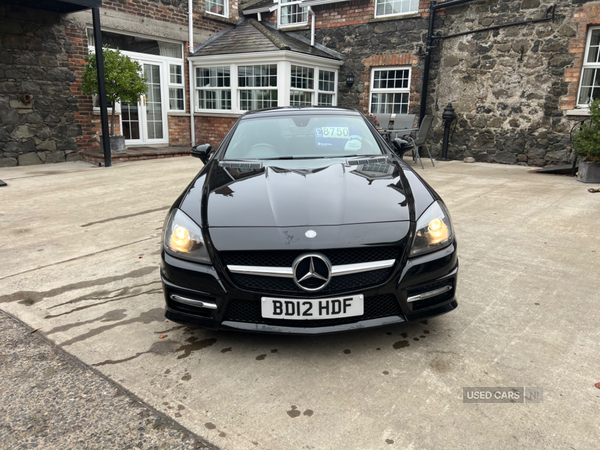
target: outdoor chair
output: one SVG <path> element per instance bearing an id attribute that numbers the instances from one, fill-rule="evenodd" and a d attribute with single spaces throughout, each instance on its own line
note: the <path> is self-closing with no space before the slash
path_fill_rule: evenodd
<path id="1" fill-rule="evenodd" d="M 407 135 L 409 135 L 415 130 L 414 126 L 414 122 L 416 115 L 412 114 L 396 114 L 395 118 L 393 122 L 390 132 L 392 142 L 396 138 Z"/>
<path id="2" fill-rule="evenodd" d="M 433 167 L 435 167 L 429 148 L 426 142 L 433 120 L 433 116 L 425 116 L 420 127 L 416 133 L 416 137 L 413 139 L 410 135 L 406 135 L 401 138 L 398 138 L 393 141 L 398 148 L 401 149 L 403 144 L 407 144 L 412 145 L 413 151 L 414 159 L 419 161 L 424 170 L 424 166 L 419 151 L 419 147 L 424 146 L 426 147 Z"/>

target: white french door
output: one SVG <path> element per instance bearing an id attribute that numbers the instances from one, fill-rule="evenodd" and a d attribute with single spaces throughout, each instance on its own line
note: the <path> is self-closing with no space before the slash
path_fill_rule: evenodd
<path id="1" fill-rule="evenodd" d="M 148 88 L 146 94 L 135 104 L 121 103 L 121 119 L 122 131 L 128 145 L 161 144 L 168 144 L 169 139 L 168 132 L 167 102 L 168 98 L 166 94 L 168 83 L 168 64 L 164 62 L 150 61 L 132 57 L 141 64 Z"/>

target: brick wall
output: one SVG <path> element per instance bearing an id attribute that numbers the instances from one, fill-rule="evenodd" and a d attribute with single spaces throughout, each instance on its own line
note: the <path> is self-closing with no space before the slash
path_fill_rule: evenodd
<path id="1" fill-rule="evenodd" d="M 209 143 L 214 149 L 218 146 L 237 119 L 237 117 L 221 117 L 197 116 L 195 119 L 195 123 L 196 143 L 199 144 Z"/>
<path id="2" fill-rule="evenodd" d="M 173 147 L 191 147 L 190 130 L 190 118 L 185 116 L 168 116 L 169 126 L 169 145 Z"/>

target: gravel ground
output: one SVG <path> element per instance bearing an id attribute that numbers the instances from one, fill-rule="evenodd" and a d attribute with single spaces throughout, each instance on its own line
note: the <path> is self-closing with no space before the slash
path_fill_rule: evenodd
<path id="1" fill-rule="evenodd" d="M 29 327 L 0 310 L 0 393 L 2 400 L 0 404 L 0 449 L 170 449 L 216 449 L 169 418 L 146 405 L 133 395 L 32 331 Z"/>

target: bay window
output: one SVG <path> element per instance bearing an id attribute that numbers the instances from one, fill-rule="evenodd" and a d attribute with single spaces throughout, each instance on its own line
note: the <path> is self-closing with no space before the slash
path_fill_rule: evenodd
<path id="1" fill-rule="evenodd" d="M 263 58 L 256 55 L 233 58 L 229 65 L 222 65 L 222 57 L 197 58 L 195 68 L 195 90 L 196 94 L 195 111 L 199 113 L 228 113 L 237 114 L 260 109 L 288 106 L 335 106 L 337 102 L 337 73 L 342 61 L 324 60 L 323 58 L 290 56 L 280 58 L 268 55 Z"/>

